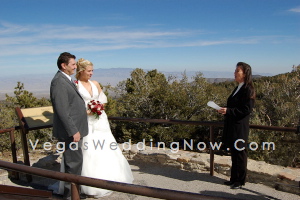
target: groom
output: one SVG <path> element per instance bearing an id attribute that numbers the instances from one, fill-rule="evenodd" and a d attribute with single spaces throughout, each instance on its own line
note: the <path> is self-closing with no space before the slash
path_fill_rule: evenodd
<path id="1" fill-rule="evenodd" d="M 59 70 L 52 80 L 50 90 L 50 96 L 54 112 L 53 121 L 53 136 L 57 138 L 59 142 L 65 142 L 65 150 L 63 154 L 64 159 L 65 173 L 80 175 L 82 167 L 82 138 L 88 134 L 88 129 L 87 114 L 84 101 L 80 95 L 75 85 L 72 81 L 70 75 L 74 74 L 76 68 L 76 57 L 68 52 L 60 53 L 57 63 Z M 64 195 L 64 199 L 71 199 L 71 187 L 69 182 L 65 182 Z"/>

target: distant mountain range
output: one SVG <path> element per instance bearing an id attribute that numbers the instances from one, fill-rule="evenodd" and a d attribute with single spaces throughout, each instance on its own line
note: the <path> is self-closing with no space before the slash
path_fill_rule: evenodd
<path id="1" fill-rule="evenodd" d="M 37 97 L 44 97 L 49 98 L 49 91 L 50 83 L 54 75 L 55 74 L 33 74 L 31 75 L 22 76 L 0 77 L 0 100 L 5 99 L 5 94 L 12 96 L 18 81 L 19 82 L 24 83 L 25 90 L 33 93 Z M 112 68 L 108 69 L 95 69 L 92 79 L 97 81 L 104 85 L 110 84 L 115 87 L 119 82 L 125 80 L 130 77 L 130 73 L 135 69 L 133 68 Z M 209 82 L 220 82 L 228 80 L 233 80 L 233 72 L 221 71 L 185 71 L 188 78 L 192 78 L 198 72 L 202 72 L 204 77 L 208 79 Z M 176 77 L 181 78 L 184 71 L 180 72 L 171 72 L 159 71 L 167 76 L 171 75 Z M 272 76 L 272 74 L 258 74 L 261 76 Z M 144 70 L 147 71 L 147 69 Z"/>

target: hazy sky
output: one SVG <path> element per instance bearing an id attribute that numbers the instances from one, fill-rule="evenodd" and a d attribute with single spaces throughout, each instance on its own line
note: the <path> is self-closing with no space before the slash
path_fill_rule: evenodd
<path id="1" fill-rule="evenodd" d="M 57 72 L 56 60 L 60 53 L 66 51 L 74 54 L 79 58 L 83 57 L 93 62 L 96 68 L 132 68 L 155 69 L 167 71 L 234 71 L 235 64 L 240 60 L 249 63 L 255 72 L 276 74 L 290 72 L 293 65 L 300 65 L 300 0 L 294 0 L 17 0 L 0 0 L 0 60 L 1 76 L 21 75 L 29 73 L 44 74 Z"/>

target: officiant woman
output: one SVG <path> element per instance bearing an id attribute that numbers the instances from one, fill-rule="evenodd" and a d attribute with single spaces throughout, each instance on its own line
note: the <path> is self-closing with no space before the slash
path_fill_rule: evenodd
<path id="1" fill-rule="evenodd" d="M 239 85 L 234 89 L 232 93 L 228 98 L 226 107 L 222 107 L 218 112 L 224 115 L 224 127 L 222 141 L 223 145 L 225 145 L 225 148 L 231 152 L 231 159 L 232 163 L 231 172 L 231 176 L 229 181 L 224 182 L 225 185 L 229 185 L 233 189 L 238 189 L 245 185 L 247 172 L 247 150 L 246 148 L 248 139 L 249 131 L 249 119 L 254 105 L 255 95 L 255 91 L 253 86 L 252 77 L 252 70 L 250 65 L 246 63 L 242 62 L 238 62 L 234 74 L 235 80 Z"/>

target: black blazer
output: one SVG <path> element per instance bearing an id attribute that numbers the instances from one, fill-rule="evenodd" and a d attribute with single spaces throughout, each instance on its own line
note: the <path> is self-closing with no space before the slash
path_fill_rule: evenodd
<path id="1" fill-rule="evenodd" d="M 50 96 L 54 112 L 53 121 L 53 136 L 57 138 L 59 141 L 63 141 L 73 136 L 75 133 L 80 132 L 81 137 L 85 137 L 88 133 L 88 129 L 87 114 L 86 110 L 85 103 L 79 92 L 76 87 L 65 75 L 58 71 L 52 80 L 50 90 Z"/>
<path id="2" fill-rule="evenodd" d="M 227 110 L 225 116 L 224 123 L 224 127 L 222 141 L 225 147 L 233 148 L 235 141 L 239 139 L 243 139 L 246 143 L 240 142 L 237 143 L 237 148 L 241 148 L 246 146 L 248 140 L 249 130 L 249 122 L 250 114 L 252 111 L 254 104 L 254 99 L 251 99 L 250 96 L 251 91 L 250 88 L 245 86 L 245 83 L 233 97 L 234 92 L 239 88 L 237 86 L 229 97 L 227 101 Z"/>

